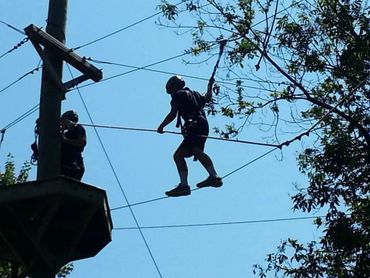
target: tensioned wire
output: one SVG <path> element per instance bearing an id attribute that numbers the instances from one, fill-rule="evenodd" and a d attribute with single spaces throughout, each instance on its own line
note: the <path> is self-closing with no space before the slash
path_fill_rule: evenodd
<path id="1" fill-rule="evenodd" d="M 126 203 L 129 204 L 129 201 L 124 189 L 115 169 L 102 140 L 99 133 L 95 127 L 94 130 L 96 134 L 96 135 L 111 169 L 118 185 L 124 198 Z M 141 229 L 137 218 L 132 208 L 130 207 L 130 211 L 133 218 L 142 238 L 145 245 L 147 249 L 155 267 L 160 278 L 161 277 L 162 278 L 162 275 L 158 265 L 149 245 Z M 78 86 L 77 85 L 77 90 L 79 94 L 81 100 L 89 118 L 91 123 L 94 124 L 93 120 L 86 103 L 80 91 Z M 72 77 L 73 78 L 74 78 L 71 70 L 68 64 L 67 63 L 68 69 Z"/>
<path id="2" fill-rule="evenodd" d="M 28 42 L 29 38 L 27 37 L 25 38 L 21 41 L 18 43 L 12 48 L 6 52 L 4 54 L 0 55 L 0 59 L 1 59 L 12 52 L 18 49 L 27 42 Z"/>
<path id="3" fill-rule="evenodd" d="M 254 220 L 234 221 L 219 222 L 211 223 L 205 223 L 183 224 L 164 225 L 148 226 L 143 226 L 139 228 L 144 229 L 162 229 L 179 228 L 183 228 L 206 227 L 223 226 L 230 225 L 237 225 L 256 224 L 263 223 L 282 222 L 302 220 L 318 219 L 319 218 L 321 219 L 326 217 L 324 216 L 304 216 L 302 217 L 279 218 L 267 219 Z M 136 227 L 117 227 L 119 228 L 114 228 L 114 230 L 135 230 L 138 228 Z"/>
<path id="4" fill-rule="evenodd" d="M 5 25 L 14 30 L 23 35 L 25 35 L 25 32 L 24 31 L 19 29 L 20 28 L 17 28 L 10 24 L 5 22 L 2 20 L 0 20 L 0 24 L 1 23 Z"/>
<path id="5" fill-rule="evenodd" d="M 23 114 L 0 130 L 1 135 L 0 140 L 0 150 L 4 139 L 4 137 L 6 130 L 15 125 L 24 119 L 31 115 L 38 110 L 39 106 L 40 105 L 36 105 Z"/>
<path id="6" fill-rule="evenodd" d="M 6 130 L 15 125 L 24 119 L 31 115 L 38 110 L 39 104 L 33 107 L 11 122 L 1 129 L 0 130 L 1 137 L 0 138 L 0 149 L 3 142 Z M 38 66 L 34 69 L 23 75 L 9 85 L 2 89 L 0 92 L 1 93 L 13 86 L 27 76 L 37 71 L 41 68 L 40 63 L 42 61 L 40 61 Z"/>
<path id="7" fill-rule="evenodd" d="M 13 86 L 29 75 L 33 74 L 38 71 L 42 68 L 41 66 L 37 66 L 37 67 L 29 71 L 20 77 L 16 80 L 11 83 L 2 89 L 0 90 L 0 94 L 1 93 Z"/>
<path id="8" fill-rule="evenodd" d="M 15 125 L 24 119 L 31 115 L 38 110 L 39 105 L 36 105 L 30 109 L 14 120 L 1 129 L 0 130 L 0 150 L 3 142 L 6 130 Z M 1 90 L 0 89 L 0 93 L 1 93 L 13 86 L 19 82 L 24 78 L 29 75 L 33 74 L 41 68 L 39 64 L 37 67 L 18 78 L 18 79 L 7 86 Z"/>
<path id="9" fill-rule="evenodd" d="M 119 33 L 130 28 L 135 26 L 148 20 L 162 13 L 162 11 L 160 11 L 135 22 L 108 34 L 101 37 L 90 42 L 84 44 L 80 46 L 73 48 L 72 47 L 72 51 L 85 47 L 100 41 Z M 176 6 L 180 5 L 183 1 L 180 2 L 174 5 Z"/>
<path id="10" fill-rule="evenodd" d="M 21 121 L 29 116 L 35 112 L 39 109 L 39 104 L 37 104 L 17 118 L 8 124 L 3 128 L 0 131 L 1 132 L 2 132 L 12 127 Z"/>
<path id="11" fill-rule="evenodd" d="M 141 67 L 136 67 L 135 69 L 114 75 L 107 78 L 101 80 L 97 82 L 90 83 L 83 85 L 79 86 L 79 88 L 82 88 L 106 81 L 122 76 L 135 72 L 141 70 L 143 70 L 149 67 L 156 65 L 172 60 L 182 57 L 189 54 L 190 53 L 186 52 L 171 57 L 169 58 L 164 59 L 157 62 L 152 63 Z M 73 90 L 72 88 L 71 90 Z"/>
<path id="12" fill-rule="evenodd" d="M 160 11 L 137 21 L 133 23 L 119 29 L 101 37 L 71 49 L 72 51 L 77 50 L 82 48 L 96 43 L 110 37 L 128 29 L 133 27 L 150 19 L 163 13 L 164 12 Z M 268 19 L 272 18 L 278 14 L 279 14 L 287 10 L 295 5 L 296 3 L 294 3 L 289 6 L 283 9 L 276 13 L 276 15 L 272 15 L 266 18 Z M 264 19 L 252 25 L 252 27 L 254 27 L 266 21 Z M 180 2 L 174 5 L 174 6 L 178 6 L 184 2 L 185 1 L 180 1 Z M 212 5 L 209 3 L 204 5 L 200 8 L 208 7 L 206 6 Z M 298 3 L 302 2 L 304 0 L 301 0 L 297 2 Z"/>

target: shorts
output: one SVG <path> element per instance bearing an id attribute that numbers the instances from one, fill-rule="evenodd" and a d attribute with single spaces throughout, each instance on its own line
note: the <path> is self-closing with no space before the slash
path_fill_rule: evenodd
<path id="1" fill-rule="evenodd" d="M 184 139 L 181 143 L 178 149 L 182 148 L 180 149 L 186 150 L 186 154 L 188 154 L 184 157 L 189 157 L 193 156 L 193 149 L 196 148 L 203 150 L 204 150 L 206 140 L 209 133 L 209 127 L 208 122 L 205 118 L 201 117 L 199 117 L 196 121 L 195 123 L 186 126 L 186 129 L 187 130 L 183 131 Z"/>
<path id="2" fill-rule="evenodd" d="M 75 157 L 77 158 L 72 158 L 67 161 L 62 161 L 61 170 L 61 175 L 67 176 L 80 181 L 85 171 L 85 169 L 82 157 Z"/>

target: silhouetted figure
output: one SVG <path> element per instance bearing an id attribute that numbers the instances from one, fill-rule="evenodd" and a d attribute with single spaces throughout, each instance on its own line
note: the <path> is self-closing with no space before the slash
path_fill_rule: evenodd
<path id="1" fill-rule="evenodd" d="M 70 110 L 65 112 L 61 117 L 61 137 L 62 141 L 61 148 L 61 175 L 64 175 L 73 178 L 80 181 L 85 171 L 82 153 L 86 144 L 86 133 L 85 129 L 81 125 L 77 124 L 78 120 L 78 114 L 74 111 Z"/>
<path id="2" fill-rule="evenodd" d="M 188 182 L 188 170 L 185 158 L 194 156 L 194 160 L 199 160 L 210 176 L 205 180 L 197 184 L 199 188 L 211 186 L 216 187 L 222 186 L 222 180 L 217 174 L 211 159 L 204 151 L 205 143 L 210 130 L 204 109 L 205 104 L 211 102 L 212 98 L 212 90 L 214 79 L 212 78 L 209 83 L 207 93 L 204 95 L 185 87 L 185 81 L 179 76 L 173 76 L 167 81 L 166 88 L 167 93 L 171 95 L 171 110 L 157 129 L 158 133 L 164 133 L 163 129 L 177 117 L 177 127 L 181 126 L 181 128 L 184 139 L 174 154 L 174 158 L 180 178 L 180 184 L 172 190 L 166 192 L 166 195 L 173 197 L 190 195 L 191 191 Z M 181 119 L 184 121 L 183 125 Z"/>

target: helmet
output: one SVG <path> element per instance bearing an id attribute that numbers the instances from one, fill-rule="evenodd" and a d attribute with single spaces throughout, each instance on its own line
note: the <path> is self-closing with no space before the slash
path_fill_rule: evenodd
<path id="1" fill-rule="evenodd" d="M 75 123 L 79 122 L 78 121 L 78 115 L 75 111 L 71 110 L 64 112 L 61 117 L 61 119 L 67 119 Z"/>
<path id="2" fill-rule="evenodd" d="M 184 87 L 185 85 L 185 81 L 181 78 L 183 77 L 179 76 L 175 75 L 177 76 L 173 76 L 167 81 L 166 86 L 167 93 L 171 93 L 168 91 L 175 86 L 179 89 L 185 88 Z"/>

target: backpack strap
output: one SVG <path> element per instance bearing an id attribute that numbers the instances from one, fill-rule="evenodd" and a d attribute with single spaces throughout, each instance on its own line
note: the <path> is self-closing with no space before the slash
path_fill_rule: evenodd
<path id="1" fill-rule="evenodd" d="M 179 111 L 177 111 L 177 117 L 176 128 L 179 128 L 181 126 L 182 128 L 182 125 L 181 116 Z"/>
<path id="2" fill-rule="evenodd" d="M 186 108 L 182 108 L 178 108 L 176 127 L 181 127 L 182 129 L 188 124 L 188 120 L 193 121 L 191 120 L 196 120 L 197 118 L 202 116 L 205 117 L 202 103 L 201 102 L 200 95 L 198 92 L 190 90 L 189 88 L 185 88 L 181 90 L 180 90 L 176 93 L 177 95 L 175 97 L 177 101 L 178 101 L 180 106 L 185 104 Z M 183 125 L 181 118 L 184 118 L 185 122 Z"/>

